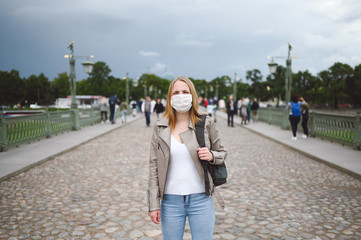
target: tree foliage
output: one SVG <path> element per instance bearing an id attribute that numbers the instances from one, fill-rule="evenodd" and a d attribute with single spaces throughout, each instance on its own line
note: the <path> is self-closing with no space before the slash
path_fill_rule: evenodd
<path id="1" fill-rule="evenodd" d="M 54 78 L 54 79 L 50 84 L 51 91 L 53 96 L 55 99 L 60 98 L 64 98 L 70 95 L 70 86 L 69 77 L 66 72 L 58 74 L 58 77 Z"/>
<path id="2" fill-rule="evenodd" d="M 25 98 L 25 89 L 24 82 L 21 78 L 18 71 L 14 70 L 9 71 L 11 72 L 1 71 L 0 72 L 0 105 L 11 105 L 16 104 L 22 102 Z"/>
<path id="3" fill-rule="evenodd" d="M 336 108 L 341 104 L 348 103 L 356 107 L 361 107 L 361 64 L 353 68 L 346 64 L 337 62 L 329 68 L 320 72 L 315 76 L 308 71 L 300 71 L 292 75 L 292 93 L 305 97 L 311 105 L 329 106 Z M 256 98 L 261 101 L 275 100 L 278 106 L 285 97 L 285 67 L 278 65 L 276 73 L 267 75 L 264 80 L 262 73 L 257 69 L 246 71 L 247 84 L 240 80 L 235 83 L 231 77 L 226 75 L 220 76 L 208 81 L 204 79 L 196 79 L 190 78 L 193 82 L 199 96 L 210 98 L 225 98 L 234 92 L 234 83 L 237 87 L 237 98 L 247 97 Z M 153 74 L 144 74 L 136 80 L 129 78 L 117 78 L 110 75 L 111 70 L 105 62 L 97 62 L 88 78 L 77 82 L 77 95 L 100 95 L 108 97 L 113 93 L 117 94 L 119 99 L 124 99 L 126 95 L 126 88 L 128 84 L 130 98 L 135 99 L 143 98 L 148 95 L 153 98 L 166 98 L 170 81 Z M 19 72 L 15 70 L 8 71 L 0 71 L 0 105 L 26 104 L 37 103 L 41 105 L 54 104 L 56 99 L 70 95 L 69 77 L 67 73 L 61 73 L 51 81 L 43 74 L 33 75 L 26 78 L 21 78 Z"/>

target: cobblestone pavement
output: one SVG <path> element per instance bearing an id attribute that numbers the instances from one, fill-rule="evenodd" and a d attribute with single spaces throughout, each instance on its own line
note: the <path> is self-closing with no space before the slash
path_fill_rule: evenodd
<path id="1" fill-rule="evenodd" d="M 147 214 L 146 197 L 149 145 L 152 128 L 146 128 L 144 118 L 78 147 L 24 173 L 0 183 L 0 239 L 162 239 L 160 227 L 152 223 Z M 223 137 L 223 141 L 229 152 L 227 163 L 230 175 L 229 181 L 220 191 L 227 205 L 223 212 L 217 204 L 216 221 L 214 239 L 361 239 L 361 182 L 350 176 L 308 158 L 281 145 L 252 133 L 240 127 L 228 128 L 225 121 L 219 118 L 217 123 Z M 183 239 L 191 239 L 188 226 Z"/>

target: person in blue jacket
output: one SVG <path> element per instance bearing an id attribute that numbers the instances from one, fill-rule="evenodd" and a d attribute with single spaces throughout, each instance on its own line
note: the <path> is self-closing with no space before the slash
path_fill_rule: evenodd
<path id="1" fill-rule="evenodd" d="M 301 110 L 299 102 L 298 104 L 298 99 L 297 95 L 293 94 L 292 94 L 290 103 L 288 103 L 287 108 L 289 111 L 289 120 L 291 125 L 292 131 L 293 136 L 292 136 L 291 140 L 296 141 L 297 139 L 297 135 L 296 137 L 297 131 L 297 127 L 301 117 Z"/>

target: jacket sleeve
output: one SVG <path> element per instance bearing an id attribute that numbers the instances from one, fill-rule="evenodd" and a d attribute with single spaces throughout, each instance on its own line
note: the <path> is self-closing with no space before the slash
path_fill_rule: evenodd
<path id="1" fill-rule="evenodd" d="M 207 117 L 206 125 L 206 129 L 208 132 L 211 148 L 210 150 L 214 157 L 214 161 L 210 164 L 218 165 L 223 164 L 227 156 L 227 152 L 226 148 L 222 145 L 218 130 L 215 123 L 214 122 L 210 117 Z"/>
<path id="2" fill-rule="evenodd" d="M 158 129 L 157 125 L 154 126 L 150 149 L 149 170 L 148 195 L 147 193 L 148 205 L 148 211 L 152 211 L 160 209 L 160 198 L 159 189 L 158 174 L 157 157 L 156 153 L 158 145 Z"/>

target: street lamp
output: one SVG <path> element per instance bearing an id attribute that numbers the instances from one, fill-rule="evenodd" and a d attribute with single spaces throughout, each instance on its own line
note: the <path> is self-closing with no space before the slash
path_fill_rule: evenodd
<path id="1" fill-rule="evenodd" d="M 234 73 L 234 77 L 233 92 L 233 98 L 236 102 L 237 96 L 237 73 Z"/>
<path id="2" fill-rule="evenodd" d="M 274 61 L 273 57 L 270 63 L 268 63 L 269 69 L 271 73 L 272 74 L 276 73 L 277 68 L 278 64 L 275 62 Z"/>
<path id="3" fill-rule="evenodd" d="M 69 51 L 70 49 L 70 54 L 63 57 L 68 58 L 69 58 L 70 70 L 70 77 L 69 82 L 70 80 L 71 100 L 71 108 L 73 109 L 77 109 L 76 98 L 76 82 L 75 63 L 75 59 L 78 58 L 87 58 L 87 60 L 82 63 L 84 68 L 84 71 L 88 74 L 92 72 L 92 70 L 94 63 L 89 60 L 89 58 L 93 58 L 94 56 L 93 55 L 87 56 L 74 56 L 74 46 L 75 42 L 73 41 L 68 47 Z"/>
<path id="4" fill-rule="evenodd" d="M 286 79 L 285 84 L 285 104 L 287 105 L 290 101 L 291 96 L 292 76 L 292 71 L 291 66 L 292 62 L 290 54 L 292 47 L 288 42 L 288 56 L 286 57 L 270 57 L 268 58 L 272 58 L 271 62 L 268 64 L 271 74 L 275 74 L 277 67 L 277 63 L 275 63 L 273 59 L 277 58 L 286 59 L 286 71 L 285 75 Z M 289 116 L 289 113 L 287 109 L 285 109 L 287 108 L 283 109 L 282 120 L 281 126 L 284 130 L 285 129 L 289 128 L 288 120 Z"/>
<path id="5" fill-rule="evenodd" d="M 216 93 L 217 101 L 219 99 L 218 94 L 219 96 L 219 90 L 218 89 L 219 85 L 218 84 L 218 80 L 216 80 Z"/>
<path id="6" fill-rule="evenodd" d="M 282 57 L 267 57 L 272 59 L 270 63 L 268 63 L 269 69 L 271 74 L 272 74 L 276 73 L 277 65 L 277 64 L 278 63 L 274 62 L 274 58 L 277 58 L 286 59 L 286 72 L 285 77 L 286 75 L 285 90 L 285 102 L 287 105 L 290 101 L 291 92 L 292 82 L 292 70 L 291 68 L 292 62 L 290 54 L 292 47 L 288 42 L 288 57 L 280 56 Z M 292 57 L 296 58 L 293 56 L 292 56 Z"/>

